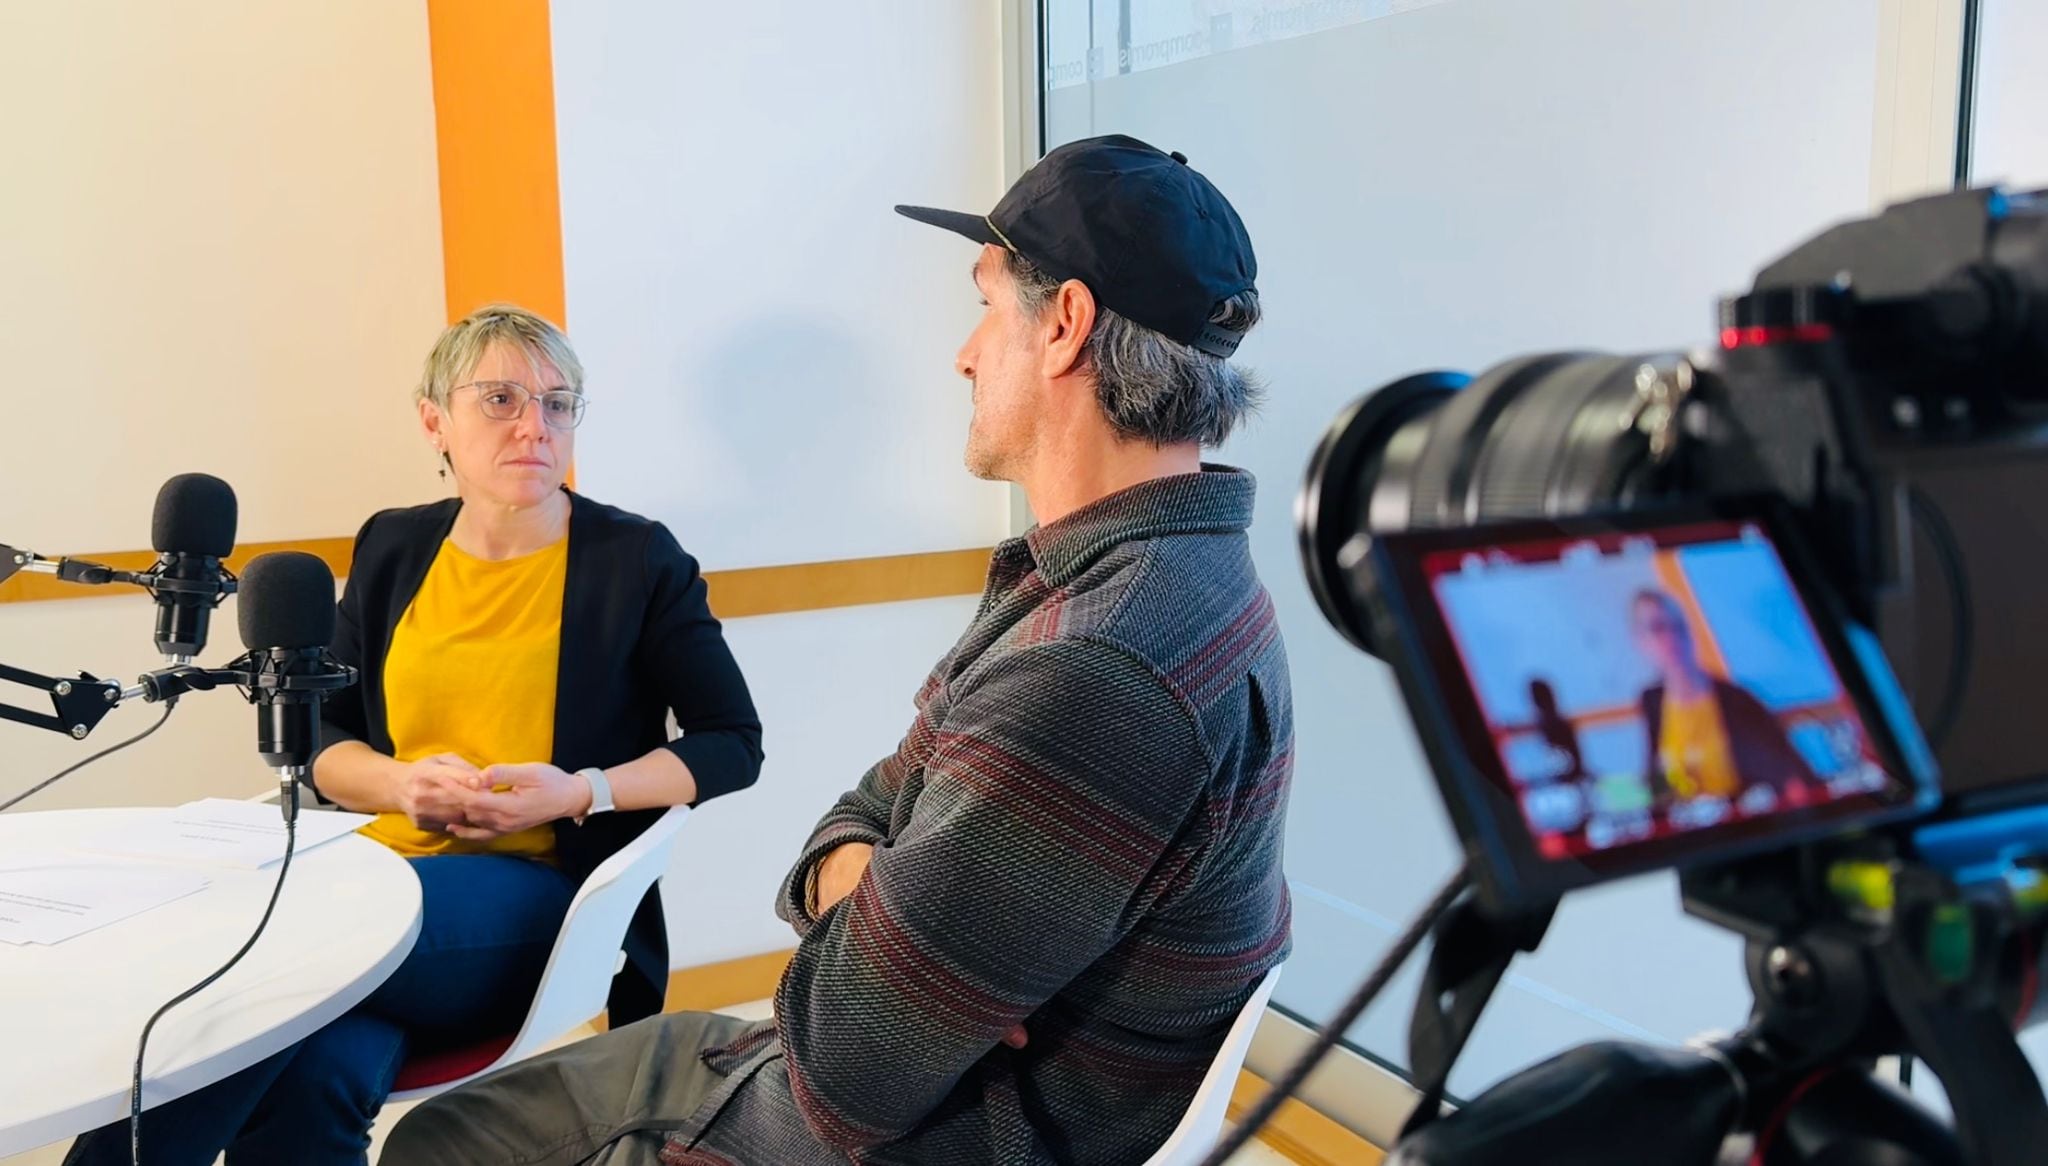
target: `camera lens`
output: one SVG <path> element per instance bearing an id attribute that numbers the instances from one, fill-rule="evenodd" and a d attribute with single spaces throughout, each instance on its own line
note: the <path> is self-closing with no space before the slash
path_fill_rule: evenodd
<path id="1" fill-rule="evenodd" d="M 1454 527 L 1501 519 L 1572 515 L 1627 506 L 1651 487 L 1647 431 L 1659 419 L 1643 417 L 1642 370 L 1673 358 L 1562 353 L 1519 358 L 1470 379 L 1447 371 L 1410 376 L 1358 399 L 1337 418 L 1312 460 L 1296 510 L 1307 577 L 1323 613 L 1340 632 L 1365 651 L 1379 654 L 1363 590 L 1362 564 L 1372 536 L 1410 529 Z"/>

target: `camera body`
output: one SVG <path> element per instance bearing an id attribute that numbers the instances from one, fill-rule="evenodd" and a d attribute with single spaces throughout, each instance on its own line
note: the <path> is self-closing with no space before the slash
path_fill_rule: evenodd
<path id="1" fill-rule="evenodd" d="M 2036 1017 L 2048 941 L 2048 737 L 2033 727 L 2048 636 L 2036 581 L 2048 566 L 2048 198 L 1974 189 L 1918 200 L 1827 230 L 1763 269 L 1750 290 L 1720 304 L 1718 345 L 1688 354 L 1621 356 L 1562 353 L 1514 358 L 1474 377 L 1438 371 L 1406 377 L 1357 400 L 1338 418 L 1312 460 L 1296 514 L 1308 580 L 1325 617 L 1356 646 L 1393 664 L 1481 893 L 1442 918 L 1410 1046 L 1425 1098 L 1407 1132 L 1427 1126 L 1450 1064 L 1513 953 L 1534 949 L 1558 897 L 1577 885 L 1662 867 L 1681 867 L 1686 910 L 1746 936 L 1756 1007 L 1747 1030 L 1671 1079 L 1719 1084 L 1668 1089 L 1658 1124 L 1700 1116 L 1702 1156 L 1726 1133 L 1808 1129 L 1807 1149 L 1774 1151 L 1769 1162 L 1823 1160 L 1858 1136 L 1898 1151 L 1889 1161 L 2031 1162 L 2048 1136 L 2048 1104 L 2011 1035 Z M 1405 1162 L 1488 1162 L 1491 1153 L 1629 1156 L 1643 1147 L 1589 1138 L 1575 1108 L 1542 1102 L 1570 1056 L 1529 1071 L 1414 1140 Z M 1862 1089 L 1871 1059 L 1894 1052 L 1922 1056 L 1946 1084 L 1957 1115 L 1953 1136 L 1887 1093 Z M 1604 1113 L 1648 1102 L 1633 1068 L 1585 1103 Z"/>
<path id="2" fill-rule="evenodd" d="M 2033 582 L 2048 566 L 2048 205 L 2035 197 L 1969 190 L 1908 203 L 1825 233 L 1762 271 L 1752 292 L 1723 304 L 1720 358 L 1704 382 L 1697 451 L 1686 470 L 1706 493 L 1766 489 L 1795 505 L 1808 540 L 1852 617 L 1873 626 L 1937 748 L 1946 792 L 1954 800 L 1994 790 L 2025 798 L 2048 769 L 2048 742 L 2030 726 L 2038 662 L 2048 659 L 2048 630 Z"/>
<path id="3" fill-rule="evenodd" d="M 1921 199 L 1827 231 L 1763 269 L 1751 291 L 1721 304 L 1719 347 L 1689 355 L 1615 356 L 1562 353 L 1512 359 L 1473 378 L 1443 371 L 1407 377 L 1358 400 L 1339 418 L 1313 459 L 1298 510 L 1309 584 L 1328 619 L 1360 648 L 1386 658 L 1397 629 L 1386 625 L 1387 578 L 1372 563 L 1376 541 L 1413 531 L 1478 528 L 1515 519 L 1588 517 L 1730 498 L 1773 497 L 1789 512 L 1797 541 L 1849 622 L 1873 632 L 1935 746 L 1950 799 L 1992 791 L 2025 799 L 2048 772 L 2048 739 L 2029 727 L 2035 667 L 2048 657 L 2048 628 L 2033 583 L 2048 567 L 2048 200 L 1976 189 Z"/>

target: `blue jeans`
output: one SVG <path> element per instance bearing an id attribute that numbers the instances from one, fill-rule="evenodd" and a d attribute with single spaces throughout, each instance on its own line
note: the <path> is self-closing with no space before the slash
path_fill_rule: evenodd
<path id="1" fill-rule="evenodd" d="M 410 860 L 423 888 L 422 925 L 416 945 L 394 974 L 352 1011 L 300 1043 L 231 1077 L 144 1113 L 142 1121 L 142 1161 L 149 1166 L 209 1166 L 224 1149 L 230 1166 L 360 1166 L 367 1161 L 369 1129 L 410 1049 L 459 1044 L 516 1030 L 528 1009 L 575 888 L 562 872 L 536 861 L 502 856 L 438 856 Z M 131 1161 L 126 1121 L 87 1133 L 73 1145 L 65 1166 L 117 1166 Z"/>

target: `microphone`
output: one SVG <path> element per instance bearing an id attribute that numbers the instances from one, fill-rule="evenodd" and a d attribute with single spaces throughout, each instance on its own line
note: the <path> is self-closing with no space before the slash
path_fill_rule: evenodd
<path id="1" fill-rule="evenodd" d="M 158 607 L 154 640 L 161 655 L 175 664 L 189 664 L 205 647 L 211 614 L 225 596 L 236 592 L 236 578 L 221 562 L 233 551 L 237 519 L 237 503 L 232 488 L 219 478 L 195 473 L 171 477 L 159 491 L 152 520 L 152 547 L 160 556 L 146 571 L 132 572 L 77 558 L 48 558 L 28 550 L 0 544 L 0 583 L 22 571 L 55 575 L 62 581 L 92 585 L 118 583 L 139 585 L 150 592 Z"/>
<path id="2" fill-rule="evenodd" d="M 158 494 L 152 520 L 152 548 L 160 553 L 153 568 L 132 579 L 149 589 L 158 606 L 154 640 L 160 653 L 172 661 L 189 662 L 205 648 L 211 613 L 225 596 L 236 591 L 236 579 L 221 563 L 233 550 L 237 523 L 237 502 L 232 488 L 219 478 L 191 472 L 168 479 Z"/>
<path id="3" fill-rule="evenodd" d="M 247 687 L 258 712 L 258 753 L 281 776 L 287 817 L 296 799 L 296 781 L 305 777 L 319 748 L 319 710 L 325 695 L 355 682 L 357 671 L 334 660 L 329 654 L 336 618 L 334 577 L 324 560 L 303 552 L 279 552 L 261 555 L 249 563 L 241 580 L 238 623 L 246 654 L 229 666 L 237 682 Z"/>

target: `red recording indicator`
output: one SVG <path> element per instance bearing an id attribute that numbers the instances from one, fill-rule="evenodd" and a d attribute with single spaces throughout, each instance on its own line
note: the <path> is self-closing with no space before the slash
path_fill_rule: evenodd
<path id="1" fill-rule="evenodd" d="M 1807 323 L 1791 325 L 1765 325 L 1724 328 L 1720 334 L 1721 347 L 1728 350 L 1784 343 L 1814 343 L 1829 340 L 1833 335 L 1833 327 L 1825 323 Z"/>

